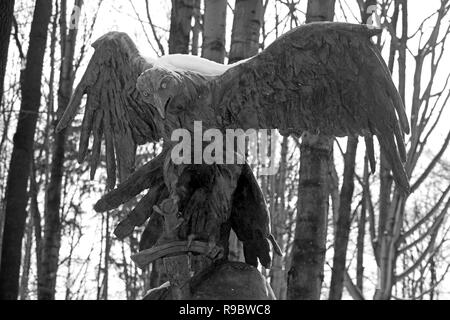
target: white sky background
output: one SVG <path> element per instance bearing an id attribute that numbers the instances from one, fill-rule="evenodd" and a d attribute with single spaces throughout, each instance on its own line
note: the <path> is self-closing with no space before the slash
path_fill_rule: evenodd
<path id="1" fill-rule="evenodd" d="M 104 0 L 93 32 L 93 41 L 109 31 L 119 31 L 128 33 L 137 44 L 144 55 L 156 58 L 157 56 L 151 45 L 149 45 L 141 24 L 136 16 L 135 10 L 139 13 L 154 48 L 157 48 L 150 28 L 147 23 L 145 0 L 132 0 L 132 6 L 130 0 L 120 1 Z M 87 214 L 83 217 L 86 228 L 77 251 L 80 265 L 94 248 L 90 256 L 93 260 L 89 265 L 88 281 L 85 285 L 86 299 L 96 299 L 95 268 L 98 262 L 98 246 L 92 244 L 100 242 L 100 219 L 93 213 L 92 205 L 98 198 L 98 194 L 94 194 L 91 199 L 84 199 L 83 208 Z M 170 24 L 170 11 L 171 5 L 170 1 L 150 0 L 151 10 L 150 14 L 160 36 L 166 52 L 168 52 L 167 44 Z M 416 29 L 423 19 L 435 11 L 439 6 L 440 0 L 421 1 L 417 0 L 408 0 L 410 34 Z M 356 0 L 341 0 L 345 13 L 345 17 L 337 0 L 335 21 L 346 21 L 346 15 L 349 22 L 358 22 L 353 16 L 359 16 Z M 124 282 L 118 278 L 118 274 L 111 269 L 110 276 L 110 298 L 124 299 Z M 273 30 L 275 23 L 275 14 L 274 1 L 271 0 L 265 17 L 266 23 L 266 30 Z M 443 140 L 443 136 L 448 128 L 445 119 L 441 128 L 430 144 L 430 152 L 439 147 Z M 91 24 L 92 15 L 97 6 L 97 1 L 86 1 L 83 10 L 83 15 L 87 14 L 88 23 Z M 410 98 L 413 67 L 414 62 L 409 54 L 407 75 L 408 83 L 406 97 Z M 235 1 L 231 0 L 228 16 L 227 33 L 227 51 L 229 48 L 233 15 L 231 11 Z M 447 52 L 447 58 L 443 65 L 442 75 L 437 78 L 442 84 L 450 66 L 450 60 Z M 58 279 L 59 289 L 58 298 L 64 299 L 64 279 Z M 81 76 L 87 62 L 94 51 L 91 47 L 84 61 L 84 66 L 79 71 L 77 78 Z M 61 250 L 61 260 L 68 254 L 68 243 L 63 243 Z M 287 13 L 286 7 L 278 4 L 279 15 L 282 20 Z M 307 0 L 302 0 L 298 7 L 302 13 L 306 11 Z M 268 38 L 266 45 L 270 44 L 276 37 L 273 32 Z M 116 246 L 116 250 L 111 254 L 120 256 L 120 247 Z M 300 23 L 304 22 L 304 16 L 300 12 L 298 15 Z M 284 30 L 280 27 L 280 34 L 289 30 L 289 22 Z M 368 250 L 367 262 L 374 259 Z M 73 7 L 73 1 L 69 1 L 68 8 Z M 448 280 L 443 287 L 448 288 L 450 284 Z M 338 173 L 342 172 L 342 166 L 338 166 Z M 406 106 L 410 105 L 411 101 L 406 100 Z M 341 141 L 344 149 L 346 141 Z M 447 108 L 447 120 L 450 115 Z M 64 266 L 60 273 L 64 274 Z M 449 158 L 448 151 L 445 158 Z M 374 273 L 371 279 L 375 279 Z"/>

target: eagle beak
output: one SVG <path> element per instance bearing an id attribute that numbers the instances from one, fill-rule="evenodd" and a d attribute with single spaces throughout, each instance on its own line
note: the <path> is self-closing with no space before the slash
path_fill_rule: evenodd
<path id="1" fill-rule="evenodd" d="M 166 108 L 166 104 L 160 96 L 155 95 L 154 100 L 154 106 L 157 110 L 163 120 L 166 118 L 165 111 L 166 113 L 165 106 Z"/>

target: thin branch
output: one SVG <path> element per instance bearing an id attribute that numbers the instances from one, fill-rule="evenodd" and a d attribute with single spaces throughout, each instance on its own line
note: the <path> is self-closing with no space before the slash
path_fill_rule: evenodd
<path id="1" fill-rule="evenodd" d="M 405 239 L 411 235 L 422 225 L 426 222 L 434 215 L 436 211 L 443 202 L 445 198 L 450 191 L 450 184 L 445 191 L 442 194 L 439 200 L 438 201 L 429 212 L 412 227 L 406 232 L 404 234 L 401 238 Z"/>
<path id="2" fill-rule="evenodd" d="M 15 17 L 13 17 L 13 23 L 14 31 L 13 36 L 16 43 L 17 48 L 19 52 L 19 55 L 22 61 L 22 62 L 26 60 L 26 56 L 25 56 L 21 42 L 19 38 L 19 30 L 17 21 Z"/>
<path id="3" fill-rule="evenodd" d="M 437 228 L 439 228 L 442 221 L 442 214 L 443 214 L 447 213 L 443 210 L 442 212 L 439 216 L 433 223 L 431 227 L 423 234 L 416 239 L 416 240 L 411 243 L 400 249 L 399 250 L 399 254 L 401 254 L 416 246 L 432 233 L 436 231 Z"/>
<path id="4" fill-rule="evenodd" d="M 344 274 L 344 284 L 347 290 L 354 300 L 365 300 L 365 298 L 363 294 L 359 289 L 360 288 L 356 287 L 347 271 Z"/>
<path id="5" fill-rule="evenodd" d="M 139 14 L 132 1 L 133 0 L 129 0 L 130 4 L 132 7 L 137 18 L 141 25 L 141 27 L 146 38 L 148 43 L 157 55 L 160 56 L 160 54 L 157 49 L 156 49 L 152 43 L 144 25 L 144 23 Z"/>
<path id="6" fill-rule="evenodd" d="M 396 276 L 395 278 L 395 282 L 397 282 L 401 280 L 407 276 L 417 268 L 425 259 L 428 255 L 434 248 L 435 241 L 438 234 L 439 227 L 441 226 L 444 219 L 442 216 L 439 220 L 439 222 L 438 226 L 434 232 L 432 233 L 430 241 L 426 249 L 422 253 L 419 258 L 415 261 L 415 263 L 402 273 L 401 274 Z"/>
<path id="7" fill-rule="evenodd" d="M 422 174 L 411 187 L 411 193 L 412 193 L 417 190 L 429 175 L 435 167 L 436 165 L 439 161 L 446 150 L 450 142 L 450 131 L 449 131 L 443 145 L 442 146 L 439 151 Z"/>
<path id="8" fill-rule="evenodd" d="M 157 43 L 157 44 L 162 55 L 165 55 L 165 51 L 163 46 L 162 45 L 160 40 L 161 40 L 158 36 L 154 25 L 151 18 L 149 6 L 149 1 L 147 0 L 145 0 L 146 6 L 146 10 L 148 21 L 151 27 L 154 38 Z"/>

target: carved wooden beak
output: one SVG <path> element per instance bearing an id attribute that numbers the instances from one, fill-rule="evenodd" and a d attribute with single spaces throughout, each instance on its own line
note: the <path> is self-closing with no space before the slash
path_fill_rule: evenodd
<path id="1" fill-rule="evenodd" d="M 155 95 L 154 98 L 154 107 L 156 108 L 162 119 L 165 119 L 166 117 L 166 101 L 161 97 L 157 95 Z"/>

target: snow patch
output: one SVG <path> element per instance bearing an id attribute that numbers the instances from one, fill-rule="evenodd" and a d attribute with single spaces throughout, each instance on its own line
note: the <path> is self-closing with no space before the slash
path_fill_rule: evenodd
<path id="1" fill-rule="evenodd" d="M 233 64 L 227 65 L 220 64 L 207 59 L 196 56 L 191 55 L 179 54 L 172 54 L 163 56 L 157 59 L 147 58 L 148 61 L 153 64 L 159 65 L 168 69 L 176 71 L 176 70 L 187 71 L 195 72 L 207 76 L 220 76 L 228 70 L 233 67 L 249 60 L 250 59 L 243 60 Z"/>

